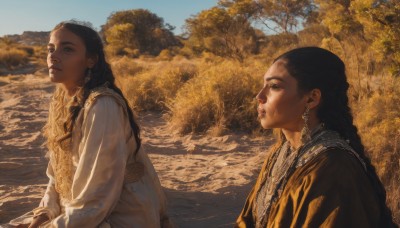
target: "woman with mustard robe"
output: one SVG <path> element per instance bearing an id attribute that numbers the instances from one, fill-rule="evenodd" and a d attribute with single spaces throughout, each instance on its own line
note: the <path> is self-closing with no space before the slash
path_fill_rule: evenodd
<path id="1" fill-rule="evenodd" d="M 348 103 L 347 91 L 349 87 L 346 77 L 344 64 L 339 57 L 328 51 L 317 47 L 306 47 L 292 50 L 277 58 L 264 76 L 264 85 L 257 96 L 259 117 L 262 127 L 268 129 L 275 128 L 279 140 L 271 150 L 262 168 L 256 183 L 249 195 L 243 209 L 236 222 L 236 227 L 396 227 L 392 219 L 391 213 L 386 204 L 385 190 L 369 160 L 365 155 L 361 140 L 353 123 L 353 119 Z"/>

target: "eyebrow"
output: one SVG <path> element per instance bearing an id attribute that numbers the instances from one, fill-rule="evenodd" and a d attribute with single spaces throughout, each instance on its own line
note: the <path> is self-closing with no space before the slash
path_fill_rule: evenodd
<path id="1" fill-rule="evenodd" d="M 68 41 L 63 41 L 65 42 L 61 42 L 61 45 L 71 45 L 75 46 L 76 45 L 72 42 Z M 54 46 L 54 44 L 50 43 L 46 46 Z"/>
<path id="2" fill-rule="evenodd" d="M 273 77 L 269 77 L 265 79 L 267 81 L 276 80 L 284 82 L 285 81 L 281 78 L 276 76 L 271 76 Z"/>

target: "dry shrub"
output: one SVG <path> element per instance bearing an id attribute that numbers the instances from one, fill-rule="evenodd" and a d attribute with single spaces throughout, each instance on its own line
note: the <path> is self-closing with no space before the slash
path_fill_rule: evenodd
<path id="1" fill-rule="evenodd" d="M 185 57 L 186 58 L 190 59 L 193 58 L 198 55 L 193 49 L 193 48 L 190 47 L 186 45 L 183 46 L 183 47 L 179 49 L 178 54 Z"/>
<path id="2" fill-rule="evenodd" d="M 106 45 L 104 48 L 105 53 L 107 57 L 114 57 L 122 54 L 122 48 L 120 47 L 116 47 L 112 45 Z"/>
<path id="3" fill-rule="evenodd" d="M 170 50 L 166 49 L 165 49 L 161 51 L 158 56 L 157 59 L 163 61 L 168 61 L 172 60 L 173 56 L 173 54 Z"/>
<path id="4" fill-rule="evenodd" d="M 398 193 L 400 192 L 400 102 L 400 78 L 395 78 L 388 76 L 381 79 L 381 83 L 378 88 L 369 96 L 363 96 L 363 99 L 353 105 L 355 110 L 356 116 L 355 121 L 364 144 L 379 175 L 386 188 L 388 200 L 387 201 L 395 216 L 397 223 L 400 223 L 400 198 Z"/>
<path id="5" fill-rule="evenodd" d="M 199 67 L 201 70 L 198 75 L 183 86 L 174 99 L 169 104 L 170 112 L 169 119 L 171 127 L 179 133 L 183 134 L 191 132 L 203 132 L 210 130 L 215 134 L 223 132 L 223 129 L 238 129 L 251 131 L 258 126 L 256 118 L 256 107 L 254 98 L 257 92 L 261 87 L 263 70 L 256 66 L 247 67 L 237 62 L 226 61 L 216 64 L 210 64 L 202 63 Z"/>
<path id="6" fill-rule="evenodd" d="M 133 59 L 125 56 L 124 57 L 112 60 L 111 62 L 111 66 L 114 74 L 117 78 L 127 77 L 134 76 L 144 70 L 144 66 L 138 63 Z"/>
<path id="7" fill-rule="evenodd" d="M 133 49 L 122 46 L 108 45 L 104 47 L 105 51 L 105 52 L 108 57 L 118 57 L 126 56 L 132 58 L 138 58 L 140 55 L 140 51 L 137 49 Z"/>
<path id="8" fill-rule="evenodd" d="M 286 33 L 288 34 L 283 34 L 273 35 L 266 37 L 266 41 L 265 42 L 260 49 L 261 49 L 260 53 L 268 58 L 274 57 L 274 58 L 278 57 L 278 55 L 295 48 L 300 46 L 299 45 L 299 39 L 297 35 L 296 34 Z"/>
<path id="9" fill-rule="evenodd" d="M 329 30 L 324 26 L 320 24 L 312 24 L 314 25 L 310 25 L 306 28 L 298 32 L 299 42 L 299 46 L 320 46 L 322 41 L 324 37 L 329 37 Z"/>
<path id="10" fill-rule="evenodd" d="M 204 51 L 201 55 L 201 61 L 208 63 L 221 63 L 225 61 L 225 58 L 218 56 L 210 52 L 208 52 Z"/>
<path id="11" fill-rule="evenodd" d="M 187 61 L 188 60 L 185 56 L 181 55 L 177 54 L 179 55 L 175 55 L 172 59 L 172 61 L 176 62 L 177 61 Z"/>
<path id="12" fill-rule="evenodd" d="M 159 111 L 166 110 L 166 102 L 174 98 L 178 90 L 182 87 L 185 82 L 194 77 L 198 73 L 195 64 L 185 63 L 160 62 L 156 64 L 152 64 L 152 67 L 139 73 L 132 77 L 121 79 L 123 90 L 125 91 L 127 98 L 135 109 L 139 111 Z"/>
<path id="13" fill-rule="evenodd" d="M 48 55 L 47 47 L 45 46 L 32 46 L 33 50 L 33 56 L 30 57 L 30 61 L 36 65 L 38 69 L 42 68 L 47 67 L 47 53 Z"/>
<path id="14" fill-rule="evenodd" d="M 26 53 L 28 56 L 32 56 L 35 54 L 35 50 L 34 47 L 30 46 L 19 46 L 18 49 L 23 51 L 26 52 Z"/>
<path id="15" fill-rule="evenodd" d="M 136 58 L 140 56 L 140 50 L 137 49 L 127 48 L 126 47 L 122 49 L 122 54 L 123 56 L 127 56 L 132 58 Z"/>
<path id="16" fill-rule="evenodd" d="M 27 63 L 29 55 L 28 54 L 26 51 L 15 48 L 10 48 L 12 49 L 4 49 L 0 50 L 0 66 L 7 67 L 5 68 L 11 69 Z"/>

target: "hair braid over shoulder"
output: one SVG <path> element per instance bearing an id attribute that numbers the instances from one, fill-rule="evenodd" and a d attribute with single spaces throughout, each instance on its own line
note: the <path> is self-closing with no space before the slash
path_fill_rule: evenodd
<path id="1" fill-rule="evenodd" d="M 317 112 L 317 116 L 320 121 L 324 123 L 326 127 L 339 133 L 341 137 L 348 141 L 350 145 L 359 156 L 365 162 L 367 170 L 367 175 L 375 189 L 380 200 L 381 211 L 383 212 L 382 221 L 389 223 L 384 227 L 396 227 L 393 221 L 391 212 L 386 203 L 386 191 L 376 172 L 375 168 L 371 163 L 370 159 L 366 156 L 364 147 L 356 127 L 353 123 L 353 118 L 349 104 L 347 92 L 349 87 L 346 76 L 344 63 L 338 56 L 327 50 L 316 47 L 305 47 L 292 50 L 278 57 L 275 61 L 282 59 L 286 61 L 286 67 L 290 75 L 294 77 L 297 81 L 300 92 L 307 92 L 317 88 L 321 90 L 321 102 L 318 107 Z"/>

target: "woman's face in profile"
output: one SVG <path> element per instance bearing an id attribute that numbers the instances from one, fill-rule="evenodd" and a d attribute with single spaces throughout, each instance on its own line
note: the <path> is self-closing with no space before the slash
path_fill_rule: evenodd
<path id="1" fill-rule="evenodd" d="M 47 64 L 49 69 L 49 75 L 52 82 L 63 83 L 66 87 L 71 88 L 75 87 L 81 84 L 85 75 L 85 71 L 89 66 L 89 60 L 86 54 L 86 48 L 82 39 L 64 27 L 54 31 L 51 34 L 48 46 Z"/>
<path id="2" fill-rule="evenodd" d="M 264 86 L 256 97 L 258 101 L 258 117 L 260 120 L 262 127 L 266 129 L 276 128 L 280 128 L 294 131 L 302 128 L 303 124 L 301 117 L 305 110 L 306 104 L 306 97 L 301 95 L 298 91 L 298 85 L 297 80 L 288 73 L 285 60 L 278 60 L 270 67 L 264 76 Z"/>

